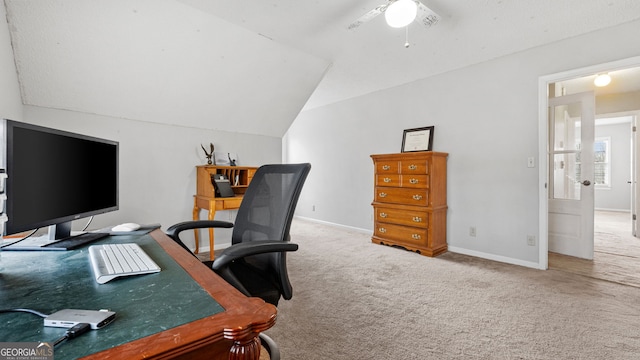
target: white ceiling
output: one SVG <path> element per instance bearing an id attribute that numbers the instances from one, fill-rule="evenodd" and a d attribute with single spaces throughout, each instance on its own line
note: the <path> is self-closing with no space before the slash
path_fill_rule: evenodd
<path id="1" fill-rule="evenodd" d="M 24 103 L 141 120 L 231 131 L 282 136 L 302 108 L 309 109 L 384 89 L 556 41 L 627 22 L 640 19 L 640 0 L 423 0 L 425 4 L 443 17 L 438 24 L 428 29 L 417 23 L 410 25 L 408 32 L 410 47 L 404 48 L 405 30 L 388 28 L 382 15 L 353 30 L 346 29 L 349 24 L 385 0 L 232 0 L 5 0 Z"/>

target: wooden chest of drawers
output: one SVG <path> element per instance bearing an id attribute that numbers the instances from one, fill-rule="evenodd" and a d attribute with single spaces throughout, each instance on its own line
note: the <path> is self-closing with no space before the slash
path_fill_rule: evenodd
<path id="1" fill-rule="evenodd" d="M 436 256 L 447 251 L 446 232 L 446 214 L 447 210 L 446 191 L 446 163 L 448 154 L 429 151 L 391 154 L 371 155 L 374 163 L 374 200 L 372 204 L 374 209 L 374 230 L 372 239 L 374 243 L 401 247 L 428 256 Z"/>

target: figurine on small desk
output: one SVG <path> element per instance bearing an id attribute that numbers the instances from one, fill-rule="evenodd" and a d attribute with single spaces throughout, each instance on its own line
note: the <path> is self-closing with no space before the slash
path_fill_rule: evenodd
<path id="1" fill-rule="evenodd" d="M 207 160 L 207 164 L 210 165 L 215 165 L 215 162 L 211 159 L 215 160 L 214 155 L 214 146 L 211 142 L 210 145 L 210 152 L 207 152 L 207 151 L 201 143 L 201 146 L 205 154 Z"/>

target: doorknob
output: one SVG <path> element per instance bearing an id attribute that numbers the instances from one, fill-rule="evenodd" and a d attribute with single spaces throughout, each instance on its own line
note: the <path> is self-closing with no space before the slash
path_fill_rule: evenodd
<path id="1" fill-rule="evenodd" d="M 589 180 L 585 180 L 581 183 L 585 186 L 587 186 L 591 185 L 591 182 Z"/>

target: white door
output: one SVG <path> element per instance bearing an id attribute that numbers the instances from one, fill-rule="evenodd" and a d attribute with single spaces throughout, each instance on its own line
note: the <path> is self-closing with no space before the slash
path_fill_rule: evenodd
<path id="1" fill-rule="evenodd" d="M 593 175 L 595 98 L 592 92 L 549 98 L 549 170 L 548 231 L 548 251 L 593 260 L 594 238 L 594 179 Z"/>

